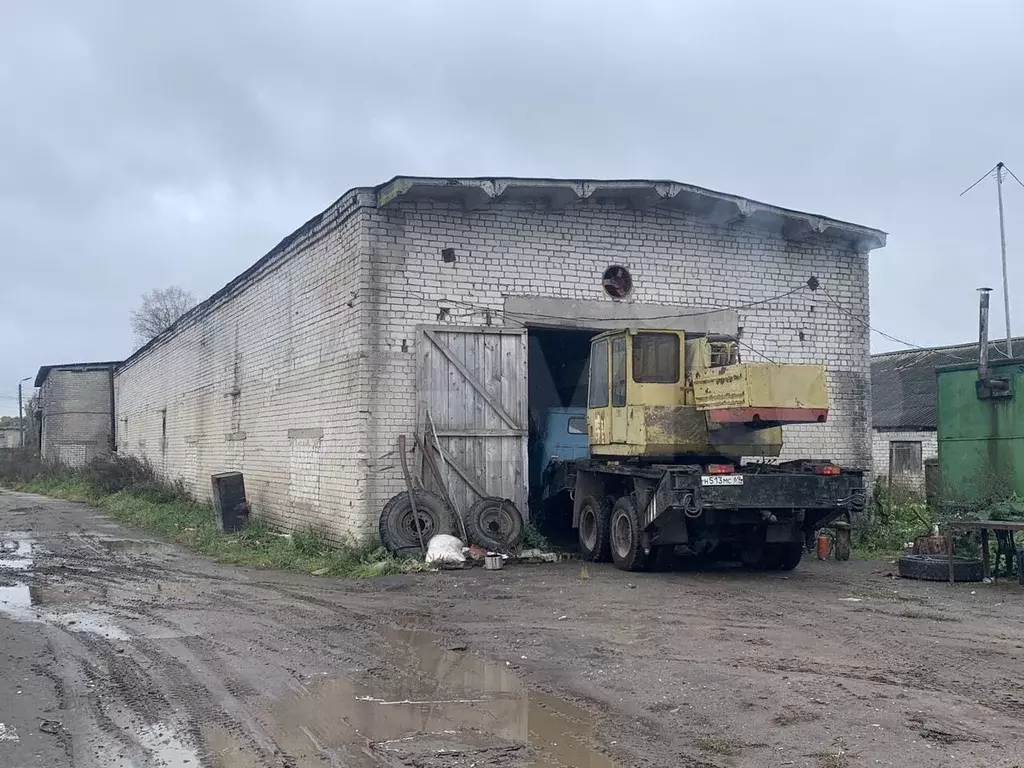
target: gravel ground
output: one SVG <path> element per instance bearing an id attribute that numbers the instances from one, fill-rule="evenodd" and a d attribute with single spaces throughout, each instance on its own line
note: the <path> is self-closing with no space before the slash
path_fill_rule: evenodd
<path id="1" fill-rule="evenodd" d="M 1024 766 L 1024 591 L 1014 584 L 958 585 L 900 581 L 889 562 L 805 563 L 790 574 L 750 573 L 733 569 L 636 575 L 580 562 L 421 574 L 356 583 L 222 566 L 113 524 L 89 507 L 22 494 L 0 493 L 0 767 L 315 766 L 679 767 Z"/>

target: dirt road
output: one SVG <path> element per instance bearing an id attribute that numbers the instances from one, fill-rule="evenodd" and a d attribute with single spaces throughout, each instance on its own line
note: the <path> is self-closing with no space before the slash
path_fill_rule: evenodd
<path id="1" fill-rule="evenodd" d="M 416 575 L 356 583 L 224 567 L 114 525 L 90 508 L 21 494 L 0 493 L 0 766 L 96 767 L 455 766 L 629 768 L 633 766 L 977 766 L 1008 768 L 1024 764 L 1024 592 L 1014 585 L 932 585 L 891 579 L 885 563 L 807 563 L 788 576 L 732 570 L 640 575 L 581 563 Z"/>

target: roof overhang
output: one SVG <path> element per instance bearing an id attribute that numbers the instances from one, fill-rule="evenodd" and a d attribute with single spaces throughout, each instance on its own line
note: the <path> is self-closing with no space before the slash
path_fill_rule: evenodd
<path id="1" fill-rule="evenodd" d="M 726 227 L 739 225 L 773 232 L 790 241 L 798 242 L 818 237 L 844 242 L 857 252 L 866 253 L 886 244 L 886 232 L 813 214 L 783 208 L 741 197 L 673 181 L 635 180 L 580 180 L 501 178 L 448 178 L 399 176 L 376 188 L 377 205 L 381 207 L 404 201 L 435 201 L 455 203 L 467 210 L 476 210 L 504 202 L 540 202 L 556 211 L 581 201 L 603 201 L 624 204 L 639 210 L 658 208 L 683 212 L 707 221 L 715 226 Z"/>

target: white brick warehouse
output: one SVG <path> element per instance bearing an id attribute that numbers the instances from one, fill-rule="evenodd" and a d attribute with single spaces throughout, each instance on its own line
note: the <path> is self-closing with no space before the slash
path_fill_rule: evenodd
<path id="1" fill-rule="evenodd" d="M 257 264 L 125 362 L 115 376 L 118 451 L 146 456 L 169 478 L 182 478 L 198 495 L 209 497 L 211 473 L 242 469 L 254 511 L 288 528 L 317 523 L 338 536 L 372 531 L 384 500 L 405 487 L 395 454 L 396 437 L 417 428 L 417 391 L 447 385 L 418 380 L 423 327 L 544 325 L 600 328 L 646 315 L 645 326 L 696 327 L 709 324 L 707 308 L 736 308 L 715 314 L 716 322 L 738 325 L 748 358 L 760 353 L 780 362 L 826 362 L 833 407 L 828 424 L 786 428 L 786 455 L 828 457 L 854 466 L 870 467 L 870 425 L 867 252 L 885 243 L 881 232 L 670 182 L 565 182 L 534 180 L 455 180 L 398 178 L 380 187 L 355 189 L 283 242 Z M 602 286 L 602 273 L 611 265 L 624 265 L 632 274 L 633 290 L 623 301 L 612 300 Z M 498 474 L 526 475 L 517 452 L 501 452 Z M 819 291 L 805 286 L 811 276 L 821 281 Z M 757 303 L 790 291 L 785 298 Z"/>

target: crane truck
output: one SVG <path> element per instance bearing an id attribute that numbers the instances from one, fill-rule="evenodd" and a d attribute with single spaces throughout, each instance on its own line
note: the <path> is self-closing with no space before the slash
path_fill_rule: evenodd
<path id="1" fill-rule="evenodd" d="M 783 447 L 783 425 L 823 423 L 830 409 L 823 365 L 740 362 L 738 341 L 732 337 L 688 334 L 672 330 L 621 329 L 596 335 L 591 341 L 586 421 L 590 456 L 560 462 L 545 478 L 545 495 L 567 489 L 572 500 L 572 521 L 582 556 L 593 561 L 612 559 L 620 569 L 633 571 L 658 565 L 681 544 L 706 557 L 739 560 L 751 567 L 790 570 L 797 565 L 807 544 L 819 528 L 863 508 L 866 500 L 863 471 L 840 467 L 828 459 L 777 460 Z"/>

